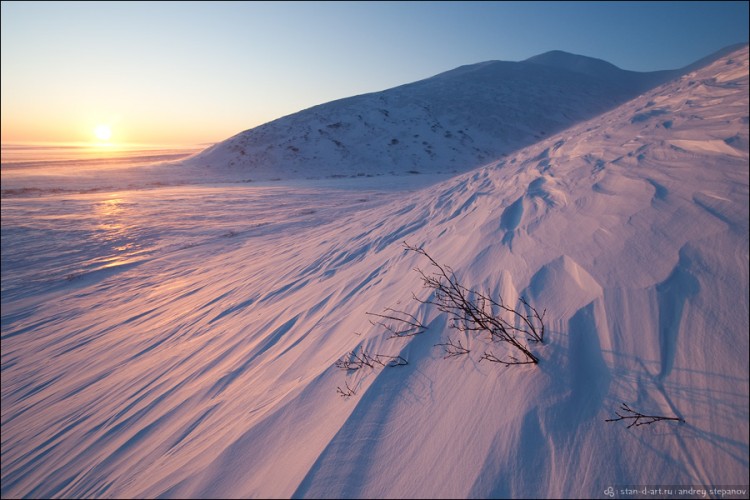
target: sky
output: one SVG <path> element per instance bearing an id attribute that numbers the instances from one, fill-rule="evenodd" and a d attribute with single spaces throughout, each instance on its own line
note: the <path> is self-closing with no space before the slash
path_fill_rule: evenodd
<path id="1" fill-rule="evenodd" d="M 109 142 L 192 146 L 221 141 L 242 131 L 317 104 L 413 82 L 467 64 L 490 60 L 518 61 L 554 49 L 603 59 L 627 70 L 644 71 L 681 68 L 730 44 L 748 42 L 748 2 L 90 2 L 1 2 L 1 142 Z"/>

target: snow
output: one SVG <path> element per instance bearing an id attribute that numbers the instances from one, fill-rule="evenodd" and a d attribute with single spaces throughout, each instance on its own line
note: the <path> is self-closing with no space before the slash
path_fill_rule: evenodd
<path id="1" fill-rule="evenodd" d="M 252 497 L 375 498 L 602 497 L 607 488 L 674 485 L 747 488 L 749 436 L 748 315 L 750 310 L 748 221 L 748 49 L 746 45 L 607 111 L 454 178 L 413 175 L 219 184 L 225 174 L 207 168 L 201 184 L 179 185 L 175 172 L 199 173 L 200 165 L 166 164 L 145 173 L 137 190 L 108 179 L 118 190 L 48 192 L 2 197 L 2 497 Z M 403 247 L 402 241 L 425 248 L 438 262 L 451 266 L 462 283 L 514 303 L 521 297 L 545 311 L 546 343 L 532 346 L 540 364 L 506 367 L 479 359 L 485 350 L 507 355 L 504 345 L 451 329 L 444 315 L 411 297 L 428 298 L 413 268 L 429 269 L 429 261 Z M 394 339 L 366 313 L 382 313 L 386 307 L 410 313 L 428 328 L 423 334 Z M 354 349 L 408 359 L 407 365 L 342 371 L 335 362 Z M 685 419 L 634 427 L 610 420 L 623 402 L 644 413 Z M 472 352 L 447 360 L 437 343 L 458 339 Z M 156 172 L 172 185 L 141 189 Z M 356 393 L 345 399 L 336 390 L 349 386 Z M 416 183 L 386 188 L 386 180 Z"/>
<path id="2" fill-rule="evenodd" d="M 241 133 L 198 154 L 185 163 L 210 170 L 213 175 L 230 175 L 239 171 L 254 180 L 415 173 L 460 173 L 482 165 L 580 121 L 597 115 L 678 74 L 674 71 L 643 73 L 625 71 L 603 61 L 557 51 L 519 62 L 491 61 L 461 67 L 424 80 L 380 92 L 346 98 L 304 110 Z"/>

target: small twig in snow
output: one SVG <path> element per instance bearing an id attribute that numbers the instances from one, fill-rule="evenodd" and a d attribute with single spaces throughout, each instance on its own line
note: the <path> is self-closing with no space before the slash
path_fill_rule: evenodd
<path id="1" fill-rule="evenodd" d="M 604 420 L 607 422 L 615 422 L 623 420 L 633 420 L 627 427 L 628 428 L 651 424 L 660 421 L 675 421 L 685 423 L 684 419 L 677 417 L 671 417 L 651 415 L 646 415 L 631 409 L 626 403 L 622 403 L 619 409 L 627 414 L 623 415 L 616 411 L 618 418 L 608 419 Z"/>

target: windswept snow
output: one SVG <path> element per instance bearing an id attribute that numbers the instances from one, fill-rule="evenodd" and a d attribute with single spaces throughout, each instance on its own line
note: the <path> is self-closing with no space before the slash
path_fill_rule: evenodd
<path id="1" fill-rule="evenodd" d="M 602 497 L 606 489 L 640 485 L 748 486 L 748 314 L 750 310 L 748 255 L 748 47 L 744 46 L 599 116 L 465 174 L 423 189 L 390 191 L 291 186 L 195 186 L 3 200 L 2 397 L 2 497 L 311 497 L 315 498 Z M 451 266 L 462 283 L 514 302 L 522 296 L 546 312 L 547 342 L 532 347 L 540 365 L 508 367 L 479 360 L 486 348 L 503 353 L 503 346 L 453 330 L 435 308 L 412 300 L 427 297 L 413 269 L 430 263 L 403 248 L 402 241 L 425 248 L 437 261 Z M 409 338 L 392 338 L 366 314 L 390 307 L 413 315 L 429 329 Z M 334 363 L 353 349 L 408 359 L 409 365 L 344 372 Z M 643 413 L 681 417 L 686 423 L 662 422 L 636 427 L 608 422 L 623 401 Z M 447 360 L 437 343 L 459 338 L 471 353 Z M 44 245 L 41 258 L 31 251 L 34 242 L 58 242 L 67 257 Z M 356 393 L 347 399 L 336 393 L 347 385 Z"/>

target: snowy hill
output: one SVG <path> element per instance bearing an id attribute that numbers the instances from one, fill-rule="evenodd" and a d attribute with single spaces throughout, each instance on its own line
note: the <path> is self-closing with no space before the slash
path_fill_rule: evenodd
<path id="1" fill-rule="evenodd" d="M 525 62 L 541 65 L 565 71 L 572 71 L 605 81 L 610 85 L 637 92 L 642 92 L 676 77 L 687 71 L 675 70 L 666 70 L 650 72 L 638 72 L 623 70 L 608 62 L 599 59 L 571 54 L 561 51 L 550 51 L 527 59 Z"/>
<path id="2" fill-rule="evenodd" d="M 522 62 L 490 61 L 458 68 L 421 81 L 383 91 L 334 101 L 293 114 L 241 133 L 206 150 L 187 163 L 223 173 L 239 172 L 253 180 L 417 173 L 463 172 L 535 142 L 580 121 L 600 114 L 656 85 L 679 75 L 679 71 L 640 73 L 625 71 L 603 61 L 558 51 L 544 54 Z"/>
<path id="3" fill-rule="evenodd" d="M 211 186 L 57 196 L 4 202 L 3 230 L 10 226 L 14 212 L 51 213 L 49 230 L 27 216 L 3 246 L 4 255 L 16 251 L 20 240 L 64 242 L 67 234 L 78 242 L 71 248 L 107 265 L 55 279 L 60 263 L 51 255 L 35 263 L 43 288 L 20 288 L 2 300 L 2 497 L 387 498 L 598 498 L 637 485 L 747 488 L 749 437 L 748 314 L 750 306 L 748 253 L 748 45 L 603 114 L 466 174 L 422 190 L 383 192 L 291 187 Z M 452 266 L 460 282 L 514 304 L 521 295 L 545 313 L 546 341 L 530 346 L 540 364 L 505 367 L 481 358 L 485 351 L 508 355 L 507 345 L 455 330 L 435 307 L 412 299 L 429 297 L 413 268 L 431 269 L 425 257 L 404 249 L 402 241 L 422 247 L 440 263 Z M 412 315 L 427 330 L 414 336 L 394 338 L 367 313 L 387 313 L 386 307 Z M 345 371 L 338 362 L 351 351 L 404 358 L 408 365 Z M 683 418 L 627 428 L 628 422 L 610 422 L 623 402 L 644 414 Z M 447 359 L 438 343 L 459 342 L 471 352 Z M 105 242 L 118 250 L 114 256 L 98 255 Z M 26 253 L 49 252 L 46 245 L 29 246 Z"/>

